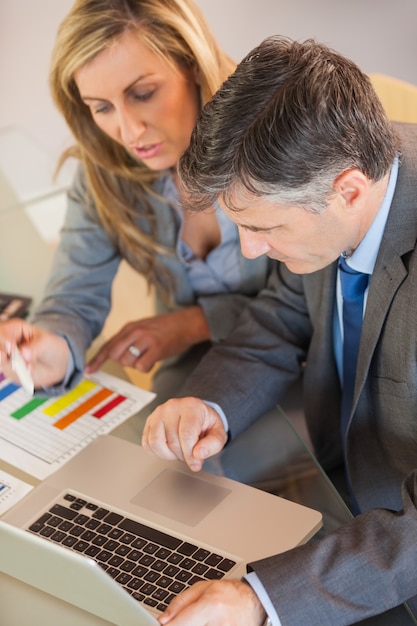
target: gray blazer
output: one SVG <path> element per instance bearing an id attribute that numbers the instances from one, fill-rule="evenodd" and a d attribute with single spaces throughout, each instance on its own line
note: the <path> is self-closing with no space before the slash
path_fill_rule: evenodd
<path id="1" fill-rule="evenodd" d="M 98 219 L 93 206 L 87 210 L 86 201 L 86 183 L 83 170 L 80 166 L 68 196 L 68 207 L 58 246 L 44 297 L 32 318 L 35 323 L 65 337 L 69 344 L 74 358 L 75 373 L 71 383 L 75 383 L 83 370 L 85 352 L 93 340 L 100 333 L 111 306 L 111 291 L 112 283 L 121 260 L 129 258 L 128 251 L 117 246 L 110 238 Z M 181 223 L 173 207 L 155 194 L 148 197 L 156 223 L 158 243 L 168 249 L 170 254 L 157 254 L 160 269 L 171 276 L 174 291 L 172 309 L 184 307 L 198 303 L 204 311 L 210 330 L 212 342 L 222 341 L 234 327 L 238 316 L 247 303 L 266 283 L 269 265 L 267 258 L 253 261 L 244 258 L 240 252 L 238 232 L 236 227 L 234 244 L 238 251 L 238 261 L 240 265 L 241 285 L 235 292 L 209 293 L 196 297 L 189 280 L 185 266 L 177 254 L 176 249 Z M 149 220 L 141 206 L 135 206 L 134 218 L 138 228 L 145 232 L 150 232 Z M 164 184 L 162 175 L 155 183 L 154 191 L 161 196 Z"/>
<path id="2" fill-rule="evenodd" d="M 396 125 L 401 141 L 401 160 L 395 193 L 370 285 L 359 353 L 354 401 L 346 441 L 348 470 L 356 499 L 363 513 L 349 524 L 320 540 L 251 565 L 268 591 L 284 626 L 304 624 L 314 626 L 351 624 L 395 606 L 417 594 L 417 194 L 417 125 Z M 195 395 L 220 403 L 229 420 L 231 436 L 235 437 L 255 419 L 281 400 L 288 385 L 304 370 L 305 412 L 310 435 L 320 462 L 329 469 L 343 462 L 339 419 L 340 387 L 333 351 L 333 320 L 337 263 L 320 271 L 302 276 L 292 274 L 282 265 L 275 266 L 268 288 L 260 294 L 242 315 L 240 325 L 225 344 L 212 349 L 183 389 L 180 395 Z"/>

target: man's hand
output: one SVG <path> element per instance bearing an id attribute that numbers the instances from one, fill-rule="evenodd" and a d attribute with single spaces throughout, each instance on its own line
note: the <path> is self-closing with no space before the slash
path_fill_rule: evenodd
<path id="1" fill-rule="evenodd" d="M 174 599 L 166 610 L 159 618 L 160 624 L 171 626 L 218 626 L 227 624 L 227 626 L 261 626 L 266 618 L 265 610 L 253 590 L 247 583 L 238 581 L 215 581 L 211 582 L 198 582 Z"/>
<path id="2" fill-rule="evenodd" d="M 28 367 L 34 382 L 35 388 L 50 387 L 62 381 L 66 373 L 70 350 L 66 341 L 60 336 L 42 329 L 21 319 L 16 318 L 0 323 L 0 363 L 5 376 L 18 383 L 15 372 L 11 369 L 10 356 L 14 346 L 19 346 L 22 355 Z"/>
<path id="3" fill-rule="evenodd" d="M 220 451 L 228 439 L 221 419 L 217 412 L 202 401 L 196 398 L 189 397 L 178 399 L 172 399 L 161 405 L 147 418 L 142 439 L 142 445 L 159 457 L 168 460 L 179 459 L 185 461 L 192 471 L 199 471 L 205 459 Z"/>
<path id="4" fill-rule="evenodd" d="M 148 372 L 158 361 L 175 356 L 196 344 L 210 339 L 210 331 L 202 309 L 198 306 L 193 306 L 181 310 L 128 323 L 115 335 L 105 343 L 86 367 L 86 373 L 91 373 L 99 369 L 107 359 L 111 359 L 123 366 L 131 367 L 143 372 Z M 128 349 L 133 346 L 133 353 Z"/>

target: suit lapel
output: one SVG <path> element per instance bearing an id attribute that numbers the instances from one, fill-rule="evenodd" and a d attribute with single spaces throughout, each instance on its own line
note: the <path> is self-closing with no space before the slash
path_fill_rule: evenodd
<path id="1" fill-rule="evenodd" d="M 417 236 L 417 200 L 415 192 L 416 164 L 415 135 L 411 136 L 401 131 L 401 126 L 397 126 L 402 140 L 402 152 L 396 188 L 370 285 L 359 353 L 353 405 L 353 411 L 368 374 L 371 360 L 381 333 L 383 325 L 395 294 L 401 284 L 407 278 L 407 270 L 402 259 L 404 255 L 414 250 Z"/>
<path id="2" fill-rule="evenodd" d="M 381 333 L 383 324 L 395 294 L 398 288 L 406 277 L 407 273 L 401 258 L 393 249 L 382 244 L 374 274 L 370 285 L 359 353 L 355 389 L 355 401 L 362 388 L 368 373 L 372 356 Z"/>

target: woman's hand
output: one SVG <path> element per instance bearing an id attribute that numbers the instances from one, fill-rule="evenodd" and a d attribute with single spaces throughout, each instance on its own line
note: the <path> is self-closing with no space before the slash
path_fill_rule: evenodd
<path id="1" fill-rule="evenodd" d="M 158 361 L 175 356 L 196 344 L 210 339 L 209 328 L 202 309 L 197 305 L 180 310 L 128 323 L 115 335 L 103 345 L 86 367 L 86 373 L 91 373 L 98 370 L 107 359 L 111 359 L 123 366 L 131 367 L 147 373 Z"/>
<path id="2" fill-rule="evenodd" d="M 62 381 L 65 376 L 70 355 L 70 349 L 65 339 L 61 337 L 18 318 L 0 323 L 0 366 L 6 377 L 19 384 L 17 377 L 11 366 L 10 356 L 14 347 L 18 346 L 31 374 L 35 388 L 50 387 Z"/>

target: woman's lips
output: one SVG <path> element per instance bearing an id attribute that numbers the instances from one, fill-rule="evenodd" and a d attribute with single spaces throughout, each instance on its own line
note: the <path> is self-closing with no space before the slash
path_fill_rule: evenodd
<path id="1" fill-rule="evenodd" d="M 154 157 L 158 155 L 162 147 L 162 143 L 158 143 L 154 144 L 148 144 L 141 147 L 134 147 L 133 150 L 137 157 L 143 160 L 149 159 Z"/>

